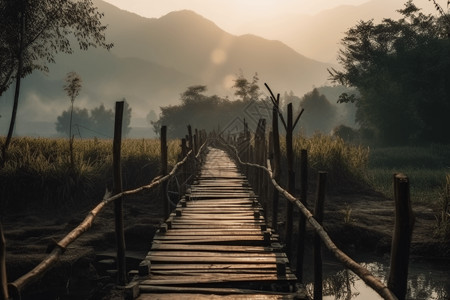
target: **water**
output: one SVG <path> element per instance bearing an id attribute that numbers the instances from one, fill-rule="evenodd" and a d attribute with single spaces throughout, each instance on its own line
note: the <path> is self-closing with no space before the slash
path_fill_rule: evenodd
<path id="1" fill-rule="evenodd" d="M 450 300 L 450 260 L 434 260 L 412 259 L 409 264 L 408 285 L 407 299 L 428 300 Z M 377 300 L 382 298 L 362 281 L 362 280 L 351 271 L 341 268 L 342 265 L 327 260 L 324 261 L 323 290 L 324 295 L 323 299 L 346 300 L 354 299 L 361 300 Z M 389 263 L 388 259 L 374 256 L 370 257 L 367 256 L 358 261 L 386 284 L 389 271 Z M 313 284 L 311 283 L 306 287 L 312 296 L 313 293 Z"/>

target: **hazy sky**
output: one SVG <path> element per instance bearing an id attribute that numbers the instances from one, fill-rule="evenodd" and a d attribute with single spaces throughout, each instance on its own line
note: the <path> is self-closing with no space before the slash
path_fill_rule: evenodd
<path id="1" fill-rule="evenodd" d="M 253 20 L 259 20 L 262 18 L 271 18 L 291 13 L 299 14 L 297 13 L 314 14 L 322 10 L 327 9 L 346 4 L 356 5 L 368 2 L 368 0 L 104 0 L 122 9 L 134 12 L 145 17 L 155 17 L 157 18 L 175 10 L 190 9 L 213 21 L 221 28 L 231 33 L 236 33 L 242 29 L 242 25 Z"/>

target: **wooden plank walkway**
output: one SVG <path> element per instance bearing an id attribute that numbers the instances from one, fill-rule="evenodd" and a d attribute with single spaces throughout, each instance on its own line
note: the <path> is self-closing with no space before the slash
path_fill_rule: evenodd
<path id="1" fill-rule="evenodd" d="M 149 276 L 141 276 L 139 286 L 141 294 L 138 299 L 252 299 L 303 299 L 304 290 L 296 291 L 296 277 L 289 267 L 286 254 L 282 252 L 277 236 L 266 227 L 262 209 L 244 176 L 240 173 L 235 164 L 224 151 L 210 147 L 206 160 L 196 181 L 160 230 L 156 233 L 150 251 L 141 265 L 150 264 Z"/>

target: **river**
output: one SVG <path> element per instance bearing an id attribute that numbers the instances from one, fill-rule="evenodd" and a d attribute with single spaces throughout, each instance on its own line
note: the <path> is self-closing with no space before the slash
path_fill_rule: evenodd
<path id="1" fill-rule="evenodd" d="M 428 300 L 446 300 L 450 299 L 450 259 L 434 260 L 418 258 L 411 258 L 409 266 L 407 299 Z M 324 277 L 323 287 L 324 299 L 347 300 L 376 300 L 383 299 L 352 272 L 342 268 L 342 265 L 329 258 L 325 258 L 323 268 Z M 357 257 L 354 259 L 365 266 L 376 276 L 382 279 L 386 284 L 389 271 L 389 259 L 386 257 L 380 257 L 373 255 L 365 255 L 362 257 Z M 307 288 L 311 295 L 313 290 L 312 278 L 306 277 Z"/>

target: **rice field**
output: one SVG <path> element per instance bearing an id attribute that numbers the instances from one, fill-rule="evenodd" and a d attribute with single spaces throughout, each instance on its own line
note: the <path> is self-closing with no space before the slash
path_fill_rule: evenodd
<path id="1" fill-rule="evenodd" d="M 58 207 L 101 200 L 107 188 L 112 189 L 112 140 L 92 139 L 74 140 L 74 147 L 75 160 L 74 169 L 70 168 L 70 162 L 69 143 L 67 139 L 35 138 L 14 138 L 8 152 L 8 159 L 4 168 L 0 170 L 0 193 L 1 199 L 0 208 L 9 207 L 13 209 L 31 209 L 35 207 L 45 207 L 49 206 Z M 123 189 L 130 189 L 146 184 L 159 174 L 160 166 L 160 143 L 158 139 L 125 139 L 122 143 L 122 153 Z M 174 140 L 168 142 L 169 166 L 175 164 L 179 153 L 179 141 Z"/>
<path id="2" fill-rule="evenodd" d="M 432 145 L 430 146 L 404 147 L 378 148 L 370 149 L 369 162 L 367 176 L 367 180 L 376 190 L 381 192 L 387 196 L 393 197 L 393 173 L 404 173 L 410 178 L 410 191 L 412 202 L 428 206 L 435 207 L 439 202 L 446 185 L 446 177 L 450 172 L 450 146 L 438 145 Z"/>
<path id="3" fill-rule="evenodd" d="M 14 138 L 8 153 L 8 160 L 4 168 L 0 170 L 0 185 L 1 207 L 10 206 L 27 207 L 52 205 L 57 206 L 101 199 L 106 189 L 112 187 L 112 140 L 96 139 L 74 140 L 75 166 L 72 170 L 70 164 L 69 144 L 67 139 L 37 138 Z M 295 169 L 299 175 L 300 149 L 308 149 L 309 176 L 313 189 L 317 171 L 327 171 L 329 190 L 333 192 L 356 191 L 362 187 L 370 186 L 388 197 L 392 197 L 392 177 L 394 173 L 402 172 L 409 176 L 411 183 L 411 197 L 414 203 L 424 204 L 434 208 L 439 203 L 446 181 L 446 174 L 450 173 L 450 146 L 435 145 L 426 147 L 371 148 L 363 146 L 346 144 L 342 139 L 317 134 L 307 139 L 299 135 L 294 137 Z M 146 184 L 159 173 L 160 143 L 158 139 L 125 139 L 122 144 L 123 189 L 130 189 Z M 168 141 L 169 166 L 174 165 L 180 152 L 180 140 Z M 285 140 L 281 138 L 282 153 L 285 153 Z"/>

